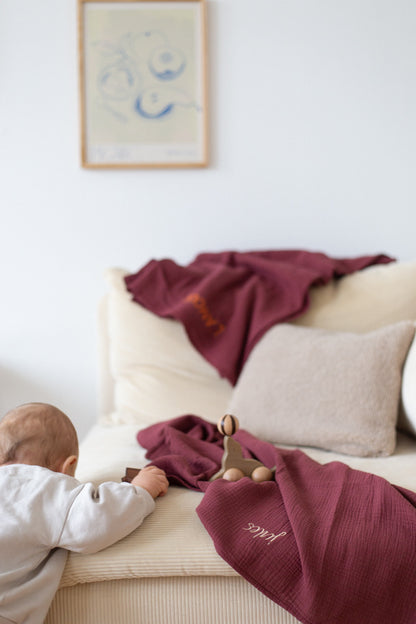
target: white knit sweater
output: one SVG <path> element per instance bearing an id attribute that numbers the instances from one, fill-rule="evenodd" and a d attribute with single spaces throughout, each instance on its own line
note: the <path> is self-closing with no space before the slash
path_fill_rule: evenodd
<path id="1" fill-rule="evenodd" d="M 94 553 L 116 542 L 134 530 L 155 507 L 154 500 L 146 490 L 127 483 L 107 482 L 95 489 L 92 484 L 81 484 L 74 478 L 36 466 L 14 464 L 0 467 L 0 624 L 42 624 L 59 584 L 66 560 L 68 550 L 84 553 Z"/>

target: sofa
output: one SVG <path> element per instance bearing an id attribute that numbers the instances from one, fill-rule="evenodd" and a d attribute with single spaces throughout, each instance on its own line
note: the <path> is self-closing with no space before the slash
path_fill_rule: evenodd
<path id="1" fill-rule="evenodd" d="M 106 272 L 107 292 L 98 309 L 99 359 L 99 412 L 97 421 L 81 444 L 77 478 L 83 482 L 121 481 L 128 467 L 143 467 L 149 460 L 137 440 L 137 432 L 185 414 L 194 414 L 213 424 L 226 412 L 238 416 L 241 428 L 274 445 L 289 450 L 297 448 L 323 466 L 337 461 L 359 471 L 376 475 L 397 486 L 416 492 L 416 341 L 413 336 L 416 317 L 416 262 L 397 262 L 369 267 L 311 289 L 309 310 L 291 322 L 274 325 L 253 349 L 235 386 L 223 377 L 192 345 L 181 322 L 159 317 L 133 301 L 124 281 L 126 270 L 114 268 Z M 157 500 L 156 509 L 135 532 L 105 550 L 93 555 L 70 553 L 61 583 L 45 623 L 110 624 L 114 622 L 152 624 L 295 624 L 301 620 L 270 598 L 235 570 L 218 552 L 196 511 L 205 493 L 172 484 L 166 496 Z"/>

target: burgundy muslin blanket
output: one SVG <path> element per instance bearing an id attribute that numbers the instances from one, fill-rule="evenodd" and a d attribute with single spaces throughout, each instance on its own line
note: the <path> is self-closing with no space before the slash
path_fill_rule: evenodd
<path id="1" fill-rule="evenodd" d="M 354 272 L 370 265 L 389 262 L 393 259 L 383 255 L 367 256 L 348 259 L 333 259 L 322 253 L 292 250 L 269 251 L 206 253 L 198 255 L 193 262 L 186 266 L 181 266 L 168 259 L 158 261 L 153 260 L 135 274 L 126 276 L 125 282 L 135 301 L 160 316 L 172 318 L 182 322 L 192 344 L 219 372 L 234 385 L 251 350 L 265 332 L 274 324 L 292 319 L 305 311 L 309 305 L 308 292 L 312 285 L 325 284 L 333 278 Z"/>
<path id="2" fill-rule="evenodd" d="M 276 467 L 275 480 L 258 484 L 246 477 L 234 483 L 219 479 L 213 482 L 206 481 L 218 470 L 222 455 L 222 439 L 215 426 L 195 416 L 186 416 L 152 426 L 138 433 L 138 442 L 148 450 L 148 460 L 166 470 L 171 482 L 206 492 L 196 511 L 221 557 L 258 589 L 305 624 L 416 624 L 416 494 L 396 486 L 377 476 L 352 469 L 339 461 L 321 465 L 299 450 L 279 449 L 241 430 L 234 435 L 241 445 L 245 456 L 256 458 L 270 468 Z"/>

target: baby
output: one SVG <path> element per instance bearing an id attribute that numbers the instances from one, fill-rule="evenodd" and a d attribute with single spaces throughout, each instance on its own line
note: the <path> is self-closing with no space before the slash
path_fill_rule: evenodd
<path id="1" fill-rule="evenodd" d="M 59 584 L 69 550 L 82 553 L 94 553 L 116 542 L 134 530 L 155 507 L 154 499 L 167 493 L 168 483 L 164 472 L 153 466 L 144 467 L 130 484 L 110 482 L 101 484 L 97 489 L 91 484 L 81 484 L 74 477 L 78 455 L 78 441 L 75 429 L 69 418 L 56 407 L 41 403 L 29 403 L 7 413 L 0 423 L 0 624 L 42 624 Z"/>

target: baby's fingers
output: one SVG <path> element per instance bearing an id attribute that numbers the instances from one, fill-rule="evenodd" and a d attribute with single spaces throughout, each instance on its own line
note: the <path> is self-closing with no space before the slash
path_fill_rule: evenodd
<path id="1" fill-rule="evenodd" d="M 156 475 L 161 475 L 166 476 L 166 475 L 165 471 L 161 469 L 156 466 L 152 465 L 149 465 L 145 467 L 141 470 L 144 471 L 153 473 Z"/>

